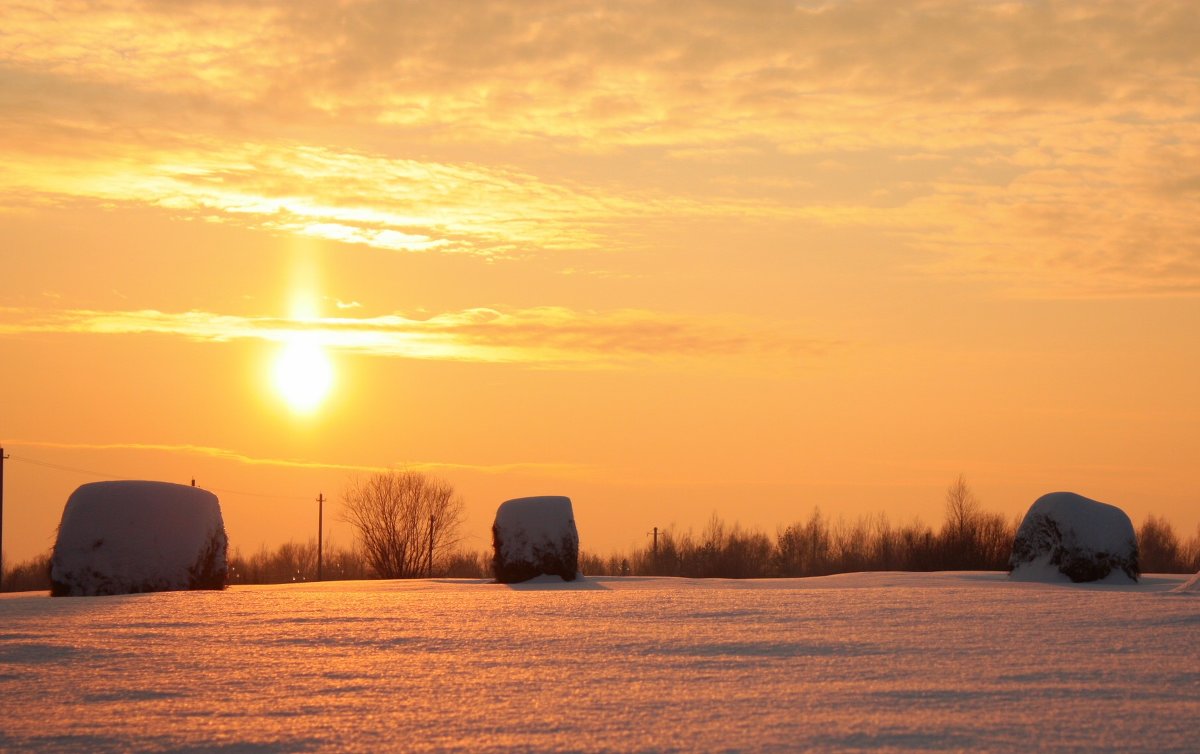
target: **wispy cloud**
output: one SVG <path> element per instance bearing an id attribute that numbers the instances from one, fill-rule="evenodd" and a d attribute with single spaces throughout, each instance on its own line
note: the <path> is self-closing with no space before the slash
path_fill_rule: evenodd
<path id="1" fill-rule="evenodd" d="M 285 318 L 236 316 L 197 311 L 182 312 L 0 309 L 0 336 L 40 333 L 111 335 L 166 334 L 198 341 L 225 342 L 246 339 L 282 343 L 299 339 L 328 348 L 377 356 L 430 360 L 514 363 L 548 366 L 606 367 L 637 360 L 688 357 L 738 356 L 811 357 L 835 347 L 837 343 L 802 336 L 781 326 L 769 327 L 765 323 L 708 317 L 688 318 L 643 310 L 577 311 L 557 306 L 510 311 L 481 308 L 438 314 L 420 320 L 397 314 L 365 318 L 329 317 L 299 321 Z"/>
<path id="2" fill-rule="evenodd" d="M 83 152 L 53 155 L 0 148 L 7 169 L 0 176 L 0 202 L 45 206 L 66 202 L 91 201 L 106 207 L 151 206 L 186 217 L 312 237 L 389 251 L 467 254 L 489 258 L 646 246 L 641 233 L 628 227 L 631 223 L 686 218 L 804 217 L 835 221 L 823 207 L 791 208 L 780 203 L 731 198 L 701 200 L 651 189 L 612 191 L 573 182 L 555 181 L 505 167 L 400 159 L 382 154 L 280 141 L 219 143 L 208 138 L 206 148 L 171 143 L 175 137 L 147 130 L 146 140 L 131 144 L 110 140 L 106 128 L 72 133 L 72 144 L 91 147 Z"/>
<path id="3" fill-rule="evenodd" d="M 464 253 L 493 256 L 518 254 L 529 247 L 545 250 L 597 246 L 600 238 L 586 226 L 588 216 L 597 221 L 607 214 L 576 192 L 546 184 L 532 176 L 493 168 L 392 159 L 362 153 L 292 144 L 213 144 L 209 150 L 97 143 L 93 153 L 61 156 L 48 161 L 41 155 L 11 155 L 0 187 L 15 195 L 31 195 L 49 203 L 57 196 L 139 205 L 148 204 L 200 218 L 253 226 L 394 251 Z"/>
<path id="4" fill-rule="evenodd" d="M 355 2 L 219 3 L 198 14 L 176 4 L 64 4 L 48 15 L 36 4 L 10 4 L 0 45 L 0 196 L 0 205 L 68 198 L 110 203 L 151 203 L 168 211 L 387 250 L 501 256 L 655 247 L 646 227 L 713 217 L 885 228 L 931 258 L 927 274 L 986 278 L 1034 295 L 1196 294 L 1200 289 L 1200 218 L 1194 168 L 1200 158 L 1200 19 L 1191 0 L 962 3 L 955 0 L 859 0 L 766 4 L 618 2 L 489 3 L 464 14 L 451 3 Z"/>
<path id="5" fill-rule="evenodd" d="M 10 439 L 5 442 L 10 451 L 20 452 L 24 447 L 60 450 L 110 451 L 138 451 L 199 456 L 254 466 L 266 466 L 313 470 L 327 470 L 363 473 L 380 472 L 399 468 L 432 471 L 466 471 L 489 474 L 502 474 L 532 472 L 566 475 L 574 475 L 587 472 L 591 467 L 583 464 L 546 462 L 516 462 L 481 464 L 432 461 L 400 461 L 384 466 L 319 462 L 297 459 L 252 456 L 226 448 L 185 444 L 137 443 L 86 443 L 53 441 L 34 439 Z"/>

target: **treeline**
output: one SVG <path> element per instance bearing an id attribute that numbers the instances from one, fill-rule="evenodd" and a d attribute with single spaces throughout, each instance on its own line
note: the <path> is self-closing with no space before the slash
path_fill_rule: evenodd
<path id="1" fill-rule="evenodd" d="M 1150 515 L 1137 530 L 1141 571 L 1147 573 L 1191 573 L 1200 572 L 1200 525 L 1192 537 L 1186 541 L 1182 540 L 1175 531 L 1171 523 L 1166 518 Z"/>
<path id="2" fill-rule="evenodd" d="M 774 535 L 725 522 L 714 514 L 700 534 L 669 529 L 659 532 L 655 541 L 624 555 L 581 555 L 581 569 L 585 574 L 742 578 L 804 577 L 866 571 L 1006 570 L 1020 518 L 1007 519 L 999 513 L 986 512 L 961 476 L 946 492 L 945 520 L 937 530 L 918 521 L 904 525 L 893 525 L 884 513 L 851 521 L 828 519 L 816 508 L 807 519 L 779 528 Z M 1150 515 L 1137 530 L 1141 571 L 1147 573 L 1192 573 L 1200 571 L 1200 526 L 1191 540 L 1183 541 L 1166 518 Z"/>
<path id="3" fill-rule="evenodd" d="M 828 518 L 818 508 L 806 519 L 778 528 L 774 535 L 725 521 L 714 514 L 699 534 L 670 528 L 660 531 L 656 542 L 631 551 L 603 556 L 581 551 L 580 568 L 585 575 L 620 575 L 737 578 L 800 577 L 862 571 L 1006 570 L 1018 520 L 983 511 L 962 482 L 947 493 L 946 519 L 937 530 L 920 522 L 894 526 L 883 513 L 850 521 Z M 270 551 L 264 546 L 248 557 L 235 548 L 230 552 L 228 584 L 271 584 L 317 580 L 316 541 L 304 543 L 287 542 Z M 1184 541 L 1166 518 L 1150 515 L 1137 529 L 1142 572 L 1151 573 L 1194 573 L 1200 570 L 1200 526 L 1192 537 Z M 351 580 L 379 578 L 368 555 L 361 548 L 326 545 L 321 574 L 324 580 Z M 455 578 L 491 578 L 491 552 L 459 550 L 435 558 L 432 571 L 416 575 Z M 50 555 L 46 553 L 3 570 L 3 592 L 49 590 Z"/>
<path id="4" fill-rule="evenodd" d="M 658 534 L 657 547 L 652 543 L 623 556 L 615 555 L 604 558 L 587 555 L 581 569 L 587 574 L 741 578 L 802 577 L 869 571 L 1006 570 L 1017 523 L 996 514 L 981 514 L 959 525 L 944 525 L 939 532 L 919 522 L 896 527 L 883 513 L 849 522 L 843 519 L 830 520 L 817 509 L 805 520 L 782 527 L 772 536 L 762 531 L 729 524 L 714 515 L 699 534 L 666 529 Z"/>
<path id="5" fill-rule="evenodd" d="M 593 575 L 676 576 L 696 578 L 759 578 L 816 576 L 863 571 L 1006 570 L 1019 519 L 1006 520 L 998 514 L 984 514 L 962 527 L 947 524 L 936 530 L 919 522 L 896 527 L 882 514 L 850 521 L 831 520 L 816 509 L 808 519 L 780 528 L 773 536 L 713 517 L 699 534 L 668 529 L 659 532 L 657 551 L 652 543 L 627 553 L 605 556 L 581 553 L 581 571 Z M 1188 541 L 1181 540 L 1167 520 L 1151 515 L 1138 530 L 1141 568 L 1145 573 L 1194 573 L 1200 570 L 1200 530 Z"/>
<path id="6" fill-rule="evenodd" d="M 48 552 L 17 564 L 10 568 L 3 569 L 2 591 L 7 592 L 50 590 L 50 553 Z"/>
<path id="7" fill-rule="evenodd" d="M 237 547 L 229 554 L 227 584 L 267 584 L 312 581 L 317 579 L 317 544 L 315 539 L 310 539 L 307 543 L 287 542 L 270 551 L 264 545 L 254 554 L 245 557 Z M 373 574 L 360 550 L 356 548 L 341 548 L 326 544 L 322 564 L 321 575 L 324 580 L 358 580 L 372 578 Z"/>
<path id="8" fill-rule="evenodd" d="M 268 584 L 313 581 L 317 580 L 317 544 L 313 538 L 306 543 L 287 542 L 270 552 L 264 545 L 256 554 L 246 557 L 236 548 L 229 557 L 228 584 Z M 360 548 L 343 548 L 326 545 L 321 570 L 321 579 L 329 581 L 381 578 L 372 567 L 370 555 Z M 434 559 L 432 572 L 417 573 L 414 577 L 455 578 L 490 578 L 490 553 L 457 551 Z"/>

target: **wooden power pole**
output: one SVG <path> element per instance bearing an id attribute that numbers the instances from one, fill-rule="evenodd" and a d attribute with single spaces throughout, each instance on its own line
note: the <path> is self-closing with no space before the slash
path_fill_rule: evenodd
<path id="1" fill-rule="evenodd" d="M 324 496 L 321 492 L 316 500 L 319 504 L 318 521 L 318 536 L 317 567 L 317 581 L 323 581 L 323 510 Z"/>
<path id="2" fill-rule="evenodd" d="M 2 587 L 3 579 L 3 567 L 4 563 L 3 558 L 3 477 L 4 461 L 8 456 L 5 455 L 2 447 L 0 447 L 0 587 Z"/>
<path id="3" fill-rule="evenodd" d="M 428 545 L 429 549 L 428 555 L 427 576 L 432 578 L 434 541 L 434 525 L 435 517 L 431 513 L 429 520 L 429 541 Z"/>

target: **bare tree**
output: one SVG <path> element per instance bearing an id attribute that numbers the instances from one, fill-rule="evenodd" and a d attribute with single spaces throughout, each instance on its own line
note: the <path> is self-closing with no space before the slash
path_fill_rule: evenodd
<path id="1" fill-rule="evenodd" d="M 432 575 L 435 564 L 459 542 L 458 534 L 463 518 L 463 502 L 446 481 L 415 471 L 404 470 L 376 473 L 354 482 L 344 495 L 343 519 L 356 529 L 368 561 L 379 577 L 386 578 L 410 578 Z"/>
<path id="2" fill-rule="evenodd" d="M 1140 565 L 1142 572 L 1163 573 L 1178 573 L 1189 572 L 1191 564 L 1186 556 L 1185 546 L 1181 546 L 1179 539 L 1173 527 L 1166 518 L 1149 515 L 1137 532 Z"/>
<path id="3" fill-rule="evenodd" d="M 979 541 L 983 515 L 980 502 L 968 485 L 964 476 L 960 474 L 947 490 L 945 497 L 945 521 L 941 535 L 943 546 L 944 568 L 961 569 L 976 567 L 971 562 Z"/>
<path id="4" fill-rule="evenodd" d="M 978 499 L 968 485 L 964 476 L 960 474 L 947 490 L 945 497 L 946 507 L 946 518 L 945 525 L 946 529 L 954 539 L 960 542 L 971 540 L 977 529 L 981 510 L 981 506 Z"/>

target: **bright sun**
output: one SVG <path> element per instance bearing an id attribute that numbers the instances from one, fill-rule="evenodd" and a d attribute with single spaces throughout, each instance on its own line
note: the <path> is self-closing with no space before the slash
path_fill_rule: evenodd
<path id="1" fill-rule="evenodd" d="M 312 412 L 327 395 L 332 385 L 333 371 L 330 360 L 322 347 L 315 343 L 302 340 L 293 340 L 284 345 L 275 362 L 273 374 L 276 389 L 292 410 L 304 413 Z"/>

